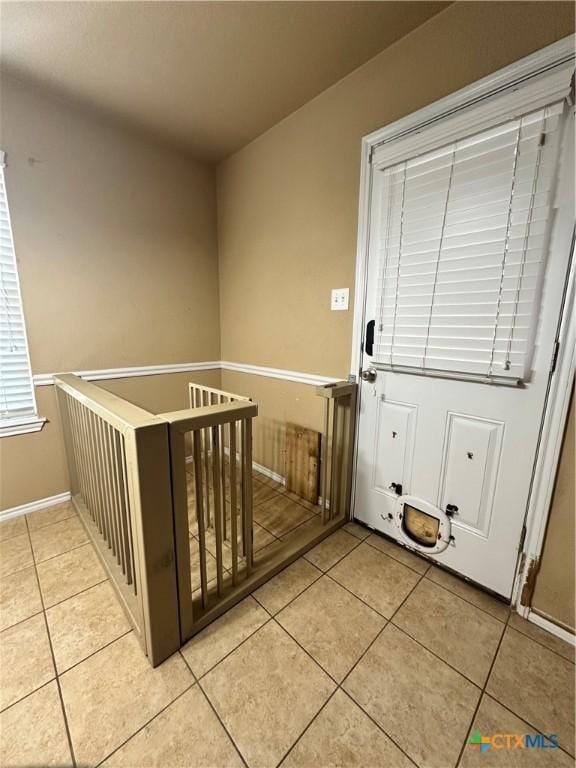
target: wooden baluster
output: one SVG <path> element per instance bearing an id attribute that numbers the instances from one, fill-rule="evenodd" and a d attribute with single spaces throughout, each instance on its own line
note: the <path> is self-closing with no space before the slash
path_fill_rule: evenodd
<path id="1" fill-rule="evenodd" d="M 244 532 L 245 557 L 246 561 L 246 576 L 250 575 L 252 571 L 253 560 L 252 499 L 252 424 L 251 419 L 242 419 L 243 455 L 243 508 L 242 513 Z"/>
<path id="2" fill-rule="evenodd" d="M 339 409 L 337 400 L 334 400 L 332 418 L 332 445 L 331 468 L 330 517 L 331 520 L 338 516 L 338 512 L 340 495 L 339 490 L 340 490 L 339 455 L 340 451 L 339 440 Z"/>
<path id="3" fill-rule="evenodd" d="M 134 593 L 137 594 L 137 586 L 135 570 L 133 537 L 131 516 L 130 499 L 127 475 L 127 467 L 125 441 L 124 436 L 118 432 L 117 446 L 119 450 L 120 462 L 120 467 L 119 478 L 121 487 L 122 503 L 122 521 L 125 545 L 125 555 L 127 571 L 127 584 L 133 584 Z"/>
<path id="4" fill-rule="evenodd" d="M 232 582 L 235 586 L 238 576 L 238 540 L 237 517 L 237 498 L 236 475 L 236 422 L 231 422 L 229 426 L 229 464 L 230 470 L 229 474 L 230 494 L 231 524 L 232 569 Z"/>
<path id="5" fill-rule="evenodd" d="M 212 459 L 213 481 L 214 521 L 215 530 L 216 544 L 217 589 L 218 595 L 222 596 L 223 586 L 223 556 L 222 547 L 223 543 L 222 536 L 222 511 L 220 501 L 220 460 L 219 429 L 218 425 L 211 428 L 212 436 Z"/>
<path id="6" fill-rule="evenodd" d="M 198 530 L 200 569 L 201 597 L 201 603 L 203 608 L 207 608 L 207 597 L 208 593 L 207 580 L 206 555 L 205 528 L 203 501 L 202 460 L 202 430 L 196 430 L 192 433 L 193 443 L 194 475 L 195 483 L 195 505 Z"/>
<path id="7" fill-rule="evenodd" d="M 207 528 L 211 527 L 210 493 L 210 466 L 209 462 L 210 448 L 210 429 L 206 427 L 203 431 L 204 453 L 204 463 L 206 487 L 206 524 Z M 208 393 L 202 393 L 202 405 L 209 405 Z"/>

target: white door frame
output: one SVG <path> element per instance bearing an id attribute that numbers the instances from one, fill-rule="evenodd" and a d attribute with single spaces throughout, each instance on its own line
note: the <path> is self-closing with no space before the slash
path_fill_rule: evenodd
<path id="1" fill-rule="evenodd" d="M 409 132 L 414 132 L 455 114 L 506 90 L 512 91 L 521 83 L 574 60 L 575 36 L 571 35 L 383 128 L 362 138 L 360 188 L 351 365 L 351 376 L 358 380 L 361 364 L 361 350 L 364 338 L 371 195 L 371 157 L 376 147 L 384 142 L 393 140 Z M 575 372 L 576 356 L 576 312 L 574 308 L 576 285 L 576 259 L 572 257 L 570 266 L 562 313 L 557 336 L 558 343 L 554 374 L 550 380 L 525 523 L 524 543 L 519 558 L 511 603 L 522 616 L 531 619 L 530 605 L 522 604 L 522 593 L 530 603 L 530 582 L 536 574 L 542 549 Z M 360 397 L 358 398 L 355 443 L 355 458 L 357 454 Z M 356 471 L 353 475 L 352 504 L 354 503 Z"/>

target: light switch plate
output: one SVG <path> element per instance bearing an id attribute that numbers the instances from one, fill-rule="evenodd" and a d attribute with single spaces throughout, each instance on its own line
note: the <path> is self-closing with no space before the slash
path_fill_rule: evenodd
<path id="1" fill-rule="evenodd" d="M 349 288 L 339 288 L 337 289 L 332 289 L 331 294 L 331 311 L 344 311 L 348 310 L 349 302 Z"/>

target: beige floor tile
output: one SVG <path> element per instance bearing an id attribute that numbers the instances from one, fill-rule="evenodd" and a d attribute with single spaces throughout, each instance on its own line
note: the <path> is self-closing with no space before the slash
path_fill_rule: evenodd
<path id="1" fill-rule="evenodd" d="M 524 619 L 514 612 L 512 612 L 509 621 L 509 625 L 515 629 L 566 658 L 574 663 L 575 661 L 576 650 L 574 646 L 566 642 L 533 623 Z"/>
<path id="2" fill-rule="evenodd" d="M 190 557 L 191 579 L 192 587 L 193 591 L 200 587 L 200 550 L 199 541 L 192 536 L 190 539 Z M 217 578 L 217 562 L 214 556 L 208 551 L 206 551 L 206 572 L 208 585 Z"/>
<path id="3" fill-rule="evenodd" d="M 33 766 L 58 766 L 62 768 L 73 765 L 68 744 L 61 704 L 56 681 L 46 685 L 0 714 L 0 764 L 6 768 L 29 768 Z"/>
<path id="4" fill-rule="evenodd" d="M 371 534 L 366 540 L 366 542 L 377 549 L 416 571 L 418 574 L 425 574 L 429 569 L 431 564 L 406 548 L 384 537 L 377 534 Z"/>
<path id="5" fill-rule="evenodd" d="M 513 629 L 507 628 L 486 688 L 487 692 L 531 725 L 544 733 L 558 733 L 560 745 L 574 755 L 574 664 Z"/>
<path id="6" fill-rule="evenodd" d="M 189 641 L 182 649 L 182 653 L 196 677 L 201 677 L 261 626 L 270 618 L 264 610 L 251 596 L 239 603 Z"/>
<path id="7" fill-rule="evenodd" d="M 287 497 L 303 506 L 307 509 L 315 514 L 321 514 L 321 507 L 316 503 L 311 502 L 303 498 L 296 493 L 291 491 L 287 491 L 284 487 L 283 492 Z"/>
<path id="8" fill-rule="evenodd" d="M 0 633 L 0 709 L 3 709 L 40 687 L 56 676 L 54 669 L 48 636 L 43 614 L 38 614 Z"/>
<path id="9" fill-rule="evenodd" d="M 506 621 L 509 615 L 510 609 L 508 605 L 489 594 L 458 577 L 437 567 L 433 567 L 427 572 L 426 577 L 438 584 L 453 592 L 462 598 L 468 601 L 502 621 Z"/>
<path id="10" fill-rule="evenodd" d="M 522 735 L 535 733 L 532 727 L 488 696 L 484 695 L 468 736 L 460 764 L 460 768 L 573 768 L 575 762 L 559 748 L 515 748 L 515 741 L 511 741 L 512 748 L 508 748 L 505 740 L 501 738 L 495 743 L 501 748 L 490 746 L 483 752 L 472 745 L 472 734 L 476 732 L 483 736 L 492 736 L 496 734 L 515 734 Z"/>
<path id="11" fill-rule="evenodd" d="M 57 669 L 59 674 L 125 633 L 130 629 L 130 625 L 109 582 L 103 582 L 62 602 L 47 610 L 47 617 Z"/>
<path id="12" fill-rule="evenodd" d="M 134 634 L 130 633 L 109 645 L 63 674 L 60 678 L 62 693 L 75 755 L 79 765 L 90 766 L 100 762 L 184 691 L 194 681 L 181 656 L 177 653 L 157 668 L 152 669 Z"/>
<path id="13" fill-rule="evenodd" d="M 296 539 L 302 539 L 311 540 L 316 534 L 325 534 L 325 531 L 319 515 L 312 514 L 309 518 L 299 525 L 283 534 L 280 538 L 284 542 L 290 542 Z"/>
<path id="14" fill-rule="evenodd" d="M 483 687 L 498 647 L 505 625 L 501 622 L 450 592 L 428 580 L 422 580 L 394 616 L 394 623 L 479 686 Z"/>
<path id="15" fill-rule="evenodd" d="M 277 620 L 313 657 L 331 676 L 340 683 L 386 623 L 382 617 L 328 577 L 324 576 L 310 587 L 293 602 L 277 615 Z"/>
<path id="16" fill-rule="evenodd" d="M 38 563 L 73 549 L 87 542 L 88 538 L 86 531 L 79 518 L 72 518 L 37 529 L 30 530 L 30 536 L 35 559 Z"/>
<path id="17" fill-rule="evenodd" d="M 428 768 L 450 768 L 455 765 L 480 694 L 479 689 L 394 626 L 389 623 L 344 683 L 344 688 L 355 700 L 418 765 Z"/>
<path id="18" fill-rule="evenodd" d="M 54 523 L 61 522 L 69 518 L 76 516 L 76 511 L 71 501 L 63 503 L 32 512 L 27 515 L 29 530 L 35 530 Z"/>
<path id="19" fill-rule="evenodd" d="M 363 542 L 335 566 L 329 573 L 333 578 L 387 618 L 391 617 L 421 577 L 410 569 Z"/>
<path id="20" fill-rule="evenodd" d="M 253 474 L 253 480 L 254 480 L 266 486 L 271 488 L 277 492 L 281 493 L 285 490 L 285 486 L 281 483 L 259 472 L 254 470 L 252 474 Z"/>
<path id="21" fill-rule="evenodd" d="M 22 535 L 27 533 L 26 520 L 24 516 L 20 516 L 0 522 L 0 541 L 5 541 L 15 536 Z"/>
<path id="22" fill-rule="evenodd" d="M 253 504 L 255 505 L 259 504 L 265 500 L 277 498 L 281 494 L 283 487 L 271 480 L 268 482 L 264 482 L 259 478 L 253 478 L 252 489 L 253 487 Z M 237 494 L 238 500 L 241 494 Z"/>
<path id="23" fill-rule="evenodd" d="M 367 528 L 357 523 L 354 522 L 350 522 L 344 525 L 343 530 L 358 538 L 362 540 L 368 537 L 371 533 L 370 529 Z"/>
<path id="24" fill-rule="evenodd" d="M 30 567 L 34 562 L 28 533 L 16 536 L 0 542 L 0 577 L 2 577 L 23 569 Z"/>
<path id="25" fill-rule="evenodd" d="M 35 568 L 31 567 L 6 576 L 0 579 L 0 631 L 17 623 L 41 611 L 42 606 Z"/>
<path id="26" fill-rule="evenodd" d="M 199 768 L 242 768 L 243 764 L 231 741 L 199 688 L 196 684 L 170 705 L 109 758 L 103 765 L 107 768 Z"/>
<path id="27" fill-rule="evenodd" d="M 321 576 L 321 572 L 315 567 L 304 559 L 300 558 L 254 592 L 254 596 L 264 607 L 270 613 L 274 615 L 317 579 Z"/>
<path id="28" fill-rule="evenodd" d="M 91 544 L 87 544 L 62 555 L 38 564 L 37 569 L 43 598 L 46 608 L 51 606 L 105 580 L 106 575 Z"/>
<path id="29" fill-rule="evenodd" d="M 300 739 L 282 764 L 282 768 L 345 768 L 413 768 L 413 764 L 395 745 L 343 691 L 338 690 Z"/>
<path id="30" fill-rule="evenodd" d="M 281 536 L 312 517 L 314 514 L 307 510 L 302 506 L 283 495 L 276 495 L 272 498 L 265 501 L 254 508 L 253 513 L 254 520 L 275 536 Z"/>
<path id="31" fill-rule="evenodd" d="M 334 683 L 286 633 L 274 622 L 269 622 L 205 676 L 202 685 L 228 731 L 251 768 L 269 768 L 276 765 L 320 709 L 334 689 Z"/>
<path id="32" fill-rule="evenodd" d="M 356 546 L 358 545 L 358 539 L 343 530 L 338 530 L 311 550 L 305 555 L 306 559 L 322 570 L 327 571 L 337 562 L 341 559 Z"/>
<path id="33" fill-rule="evenodd" d="M 256 552 L 267 546 L 271 543 L 277 540 L 273 535 L 254 522 L 253 527 L 253 551 Z M 223 564 L 226 569 L 232 569 L 232 554 L 231 537 L 229 532 L 227 539 L 223 541 L 222 552 Z M 206 531 L 205 536 L 206 548 L 213 557 L 216 557 L 216 535 L 214 529 L 211 528 Z M 238 543 L 238 563 L 240 564 L 242 560 L 242 543 L 240 531 L 238 531 L 237 539 Z"/>

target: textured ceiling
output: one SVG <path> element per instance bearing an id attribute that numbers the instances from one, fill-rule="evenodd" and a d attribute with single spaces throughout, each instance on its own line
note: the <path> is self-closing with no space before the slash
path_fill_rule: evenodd
<path id="1" fill-rule="evenodd" d="M 38 82 L 86 105 L 116 115 L 183 148 L 202 159 L 215 162 L 238 149 L 449 4 L 437 2 L 324 2 L 5 2 L 0 5 L 1 21 L 0 55 L 4 72 Z"/>

